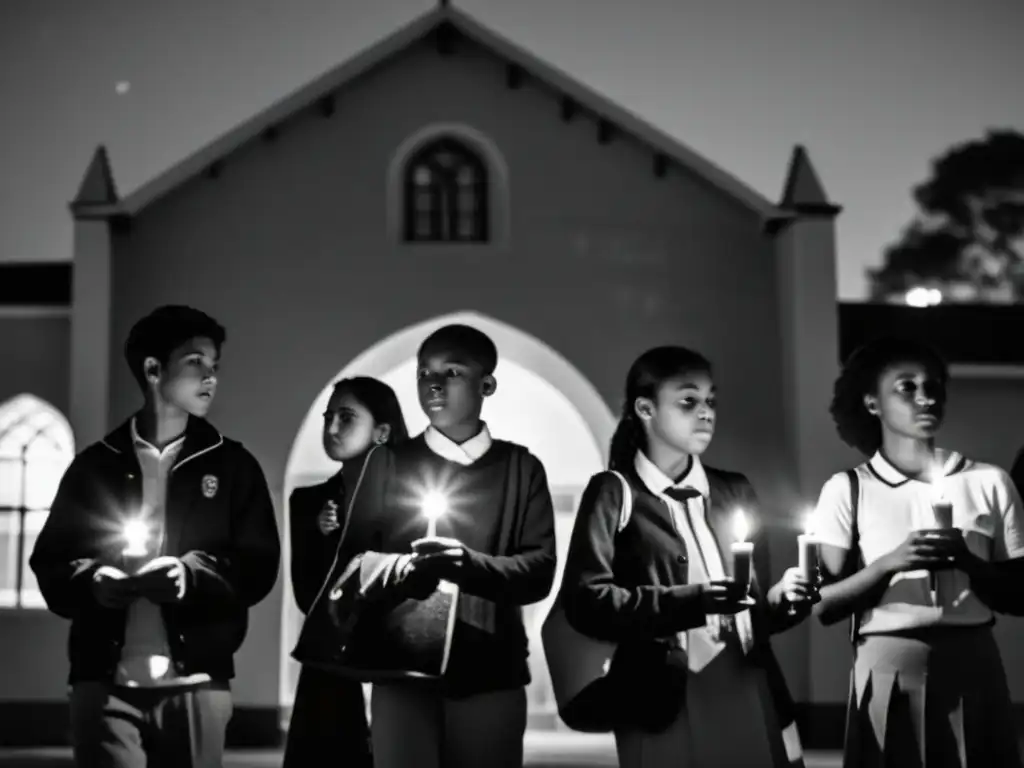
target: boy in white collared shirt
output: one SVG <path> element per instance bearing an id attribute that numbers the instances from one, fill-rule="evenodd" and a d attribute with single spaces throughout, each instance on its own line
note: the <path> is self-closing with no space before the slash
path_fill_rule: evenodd
<path id="1" fill-rule="evenodd" d="M 446 672 L 440 682 L 409 681 L 375 685 L 371 699 L 373 752 L 375 768 L 521 768 L 526 724 L 526 687 L 530 681 L 522 607 L 545 599 L 553 584 L 556 562 L 553 504 L 542 463 L 520 445 L 492 438 L 480 415 L 484 399 L 495 392 L 496 347 L 484 333 L 467 326 L 449 325 L 428 336 L 418 352 L 418 391 L 420 403 L 431 424 L 424 433 L 399 446 L 382 448 L 355 503 L 351 530 L 339 556 L 339 564 L 374 561 L 387 567 L 374 569 L 373 582 L 361 584 L 362 595 L 416 583 L 415 594 L 428 595 L 442 579 L 459 587 L 457 614 Z M 442 493 L 448 506 L 431 537 L 419 503 L 427 490 Z"/>

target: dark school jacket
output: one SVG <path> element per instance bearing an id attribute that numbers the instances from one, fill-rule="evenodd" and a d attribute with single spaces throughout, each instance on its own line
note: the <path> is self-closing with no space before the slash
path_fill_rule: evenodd
<path id="1" fill-rule="evenodd" d="M 234 677 L 233 655 L 246 637 L 249 608 L 268 596 L 278 576 L 280 545 L 274 509 L 263 471 L 254 457 L 238 442 L 224 437 L 206 421 L 192 416 L 187 423 L 185 442 L 168 477 L 165 530 L 160 551 L 153 554 L 179 557 L 186 570 L 186 592 L 181 602 L 161 606 L 177 674 L 207 673 L 214 679 L 225 680 Z M 130 420 L 78 455 L 65 473 L 29 562 L 50 611 L 72 621 L 69 638 L 70 682 L 113 679 L 124 641 L 127 610 L 104 608 L 97 603 L 90 588 L 94 572 L 105 563 L 120 568 L 119 524 L 133 511 L 141 508 L 142 478 L 130 431 Z"/>
<path id="2" fill-rule="evenodd" d="M 459 581 L 461 586 L 450 665 L 441 688 L 445 694 L 458 697 L 528 685 L 530 677 L 527 661 L 527 639 L 520 607 L 541 601 L 549 594 L 554 579 L 556 560 L 553 505 L 543 466 L 527 449 L 513 443 L 495 439 L 486 455 L 465 470 L 472 472 L 488 472 L 498 483 L 480 500 L 467 501 L 463 512 L 448 515 L 446 521 L 457 527 L 441 535 L 487 540 L 485 544 L 469 548 Z M 394 563 L 400 554 L 410 552 L 410 543 L 425 534 L 410 491 L 423 481 L 421 475 L 448 463 L 429 450 L 422 435 L 395 447 L 385 446 L 373 452 L 363 483 L 353 503 L 351 526 L 340 548 L 335 573 L 342 573 L 341 582 L 358 581 L 357 592 L 366 603 L 385 598 L 393 585 Z M 487 516 L 494 528 L 470 530 L 478 524 L 473 509 Z M 457 476 L 464 469 L 452 464 L 444 468 Z"/>
<path id="3" fill-rule="evenodd" d="M 682 538 L 676 533 L 668 506 L 648 490 L 632 468 L 624 474 L 633 492 L 633 506 L 628 525 L 618 533 L 622 493 L 621 483 L 610 473 L 595 474 L 584 493 L 572 535 L 560 593 L 568 621 L 581 633 L 620 644 L 613 667 L 620 663 L 633 675 L 660 680 L 661 691 L 629 705 L 637 708 L 650 707 L 652 712 L 635 712 L 639 719 L 663 720 L 667 709 L 677 709 L 685 686 L 686 670 L 667 667 L 677 633 L 704 625 L 707 617 L 701 605 L 700 586 L 688 584 L 688 551 Z M 755 644 L 747 659 L 765 669 L 771 693 L 783 727 L 795 719 L 795 706 L 769 641 L 770 635 L 787 629 L 804 618 L 790 618 L 779 589 L 766 596 L 770 570 L 767 542 L 756 535 L 751 593 L 757 602 L 750 609 Z M 706 467 L 711 503 L 706 516 L 719 548 L 727 575 L 732 571 L 730 530 L 735 509 L 740 506 L 749 514 L 756 514 L 758 503 L 752 486 L 744 475 Z"/>

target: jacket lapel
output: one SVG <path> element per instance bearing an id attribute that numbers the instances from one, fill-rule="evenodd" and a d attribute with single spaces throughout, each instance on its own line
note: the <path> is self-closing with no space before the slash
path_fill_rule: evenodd
<path id="1" fill-rule="evenodd" d="M 731 547 L 734 540 L 733 521 L 734 507 L 733 498 L 735 494 L 730 484 L 726 482 L 716 473 L 706 468 L 709 483 L 710 497 L 708 513 L 707 517 L 709 526 L 717 543 L 721 561 L 725 572 L 729 577 L 733 577 L 733 561 Z"/>
<path id="2" fill-rule="evenodd" d="M 124 422 L 101 440 L 101 445 L 109 451 L 116 466 L 117 478 L 112 490 L 115 495 L 113 502 L 118 526 L 126 519 L 132 517 L 141 511 L 142 499 L 142 484 L 141 469 L 131 436 L 130 418 Z"/>

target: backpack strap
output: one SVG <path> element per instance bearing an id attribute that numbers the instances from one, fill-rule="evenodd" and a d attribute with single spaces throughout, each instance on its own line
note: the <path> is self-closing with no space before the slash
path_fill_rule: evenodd
<path id="1" fill-rule="evenodd" d="M 850 548 L 848 558 L 854 558 L 853 562 L 857 564 L 857 570 L 862 566 L 859 539 L 859 512 L 860 490 L 859 476 L 856 469 L 848 469 L 846 473 L 850 483 L 851 491 L 851 531 Z M 859 611 L 851 616 L 850 640 L 852 644 L 856 644 L 860 623 L 860 616 Z"/>
<path id="2" fill-rule="evenodd" d="M 629 522 L 631 516 L 633 503 L 632 492 L 631 486 L 624 476 L 619 472 L 614 470 L 610 470 L 611 474 L 615 475 L 621 483 L 622 489 L 622 497 L 620 509 L 619 524 L 618 522 L 617 533 L 621 533 Z"/>

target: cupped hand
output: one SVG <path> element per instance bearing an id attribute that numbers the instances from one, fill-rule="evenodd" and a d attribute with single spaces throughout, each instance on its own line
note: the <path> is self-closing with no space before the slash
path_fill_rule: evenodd
<path id="1" fill-rule="evenodd" d="M 179 602 L 184 596 L 186 589 L 186 570 L 180 559 L 170 556 L 161 556 L 145 564 L 132 578 L 135 583 L 136 592 L 141 596 L 155 603 L 166 603 Z"/>
<path id="2" fill-rule="evenodd" d="M 954 529 L 943 529 L 931 531 L 912 531 L 900 545 L 885 556 L 888 569 L 895 573 L 919 570 L 939 570 L 952 567 L 959 552 L 964 548 L 962 534 Z"/>
<path id="3" fill-rule="evenodd" d="M 100 567 L 94 572 L 91 585 L 93 594 L 98 603 L 105 608 L 114 609 L 124 608 L 132 602 L 137 596 L 133 582 L 126 573 L 114 567 L 105 565 Z"/>
<path id="4" fill-rule="evenodd" d="M 792 604 L 796 604 L 808 602 L 816 602 L 819 598 L 817 590 L 811 580 L 807 579 L 799 567 L 792 567 L 785 571 L 780 581 L 785 599 Z"/>
<path id="5" fill-rule="evenodd" d="M 702 585 L 701 599 L 706 614 L 730 615 L 741 612 L 749 607 L 741 602 L 745 599 L 747 591 L 746 587 L 731 579 L 724 579 L 720 580 L 713 580 Z"/>
<path id="6" fill-rule="evenodd" d="M 338 507 L 335 501 L 329 499 L 318 514 L 317 519 L 317 525 L 321 533 L 325 536 L 329 535 L 340 527 L 338 516 Z"/>

